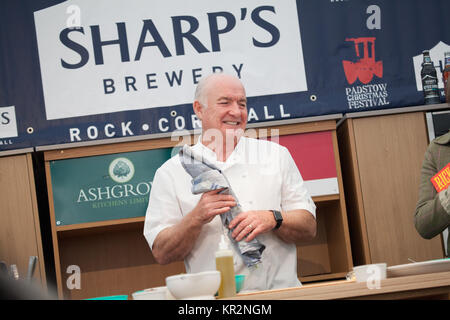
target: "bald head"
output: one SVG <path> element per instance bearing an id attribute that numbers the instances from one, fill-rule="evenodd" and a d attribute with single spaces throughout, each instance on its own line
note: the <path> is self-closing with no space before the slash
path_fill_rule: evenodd
<path id="1" fill-rule="evenodd" d="M 218 85 L 220 85 L 220 82 L 227 81 L 232 81 L 240 84 L 245 92 L 245 88 L 239 78 L 228 74 L 222 73 L 213 73 L 201 79 L 198 84 L 195 93 L 194 100 L 198 100 L 205 109 L 208 105 L 207 97 L 209 91 L 213 89 Z"/>

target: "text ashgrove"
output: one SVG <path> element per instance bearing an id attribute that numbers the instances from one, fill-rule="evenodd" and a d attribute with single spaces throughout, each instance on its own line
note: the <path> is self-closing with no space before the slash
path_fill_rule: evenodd
<path id="1" fill-rule="evenodd" d="M 80 189 L 77 199 L 76 203 L 104 200 L 123 198 L 134 196 L 144 196 L 149 194 L 152 184 L 152 180 L 147 182 L 141 182 L 135 185 L 129 184 L 122 184 L 111 186 L 97 187 L 93 187 L 86 189 Z"/>

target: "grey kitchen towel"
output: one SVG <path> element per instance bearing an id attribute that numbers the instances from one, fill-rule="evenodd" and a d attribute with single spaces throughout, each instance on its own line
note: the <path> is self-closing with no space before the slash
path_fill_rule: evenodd
<path id="1" fill-rule="evenodd" d="M 193 150 L 187 144 L 179 152 L 180 160 L 183 167 L 189 175 L 193 178 L 191 182 L 192 184 L 191 190 L 193 194 L 198 194 L 219 189 L 223 189 L 220 194 L 229 194 L 233 196 L 237 204 L 228 211 L 220 215 L 223 224 L 228 230 L 228 236 L 234 248 L 241 256 L 246 266 L 249 267 L 255 266 L 261 262 L 261 255 L 266 246 L 259 242 L 256 238 L 249 242 L 242 240 L 238 242 L 231 236 L 232 231 L 227 228 L 229 224 L 242 210 L 237 198 L 232 189 L 225 175 L 214 165 L 199 155 L 194 154 Z"/>

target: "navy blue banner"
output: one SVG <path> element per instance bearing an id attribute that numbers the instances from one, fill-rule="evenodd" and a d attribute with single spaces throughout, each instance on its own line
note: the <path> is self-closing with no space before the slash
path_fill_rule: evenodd
<path id="1" fill-rule="evenodd" d="M 43 33 L 37 26 L 37 11 L 72 2 L 45 0 L 7 0 L 0 3 L 0 151 L 30 147 L 117 138 L 170 132 L 183 129 L 189 130 L 198 127 L 198 120 L 193 113 L 191 103 L 166 104 L 145 99 L 138 105 L 127 107 L 126 102 L 111 111 L 97 102 L 89 103 L 92 91 L 103 100 L 128 97 L 163 86 L 177 87 L 177 76 L 185 75 L 183 79 L 193 86 L 201 75 L 227 67 L 220 56 L 211 62 L 212 68 L 195 67 L 195 63 L 172 67 L 158 73 L 150 70 L 141 79 L 134 75 L 105 77 L 89 90 L 78 91 L 76 84 L 84 83 L 81 75 L 76 83 L 64 78 L 52 79 L 62 84 L 61 88 L 47 84 L 47 74 L 52 74 L 41 53 L 53 51 L 47 43 L 57 43 L 63 55 L 55 61 L 55 66 L 66 71 L 82 72 L 82 64 L 91 65 L 99 70 L 102 66 L 108 71 L 107 50 L 122 59 L 124 70 L 154 49 L 158 52 L 158 59 L 186 58 L 190 51 L 201 57 L 214 54 L 227 54 L 226 42 L 243 22 L 249 22 L 249 29 L 256 32 L 248 42 L 258 52 L 276 48 L 285 38 L 285 29 L 276 21 L 283 13 L 283 5 L 278 1 L 254 1 L 238 10 L 225 10 L 214 2 L 200 14 L 176 11 L 171 21 L 176 44 L 171 48 L 161 26 L 163 23 L 154 18 L 144 19 L 142 34 L 131 31 L 130 23 L 122 23 L 119 16 L 110 23 L 119 40 L 111 45 L 106 44 L 106 26 L 95 20 L 78 29 L 58 29 L 55 36 Z M 450 10 L 450 0 L 296 0 L 297 29 L 288 35 L 299 34 L 301 40 L 290 48 L 261 61 L 275 70 L 293 56 L 299 55 L 299 85 L 293 84 L 292 76 L 274 93 L 257 93 L 248 97 L 249 123 L 324 115 L 398 108 L 424 104 L 420 74 L 423 50 L 429 50 L 437 72 L 441 91 L 444 52 L 450 51 L 450 31 L 447 14 Z M 244 50 L 243 55 L 227 65 L 235 74 L 244 77 L 250 73 Z M 278 72 L 257 74 L 257 68 L 252 68 L 252 78 L 262 82 L 275 77 L 284 78 L 286 65 Z M 85 104 L 70 109 L 62 102 L 65 94 L 72 103 L 74 97 L 87 98 Z M 203 26 L 199 16 L 209 20 L 207 42 L 193 31 Z M 87 110 L 99 110 L 90 114 L 80 111 L 83 106 Z M 82 7 L 81 20 L 89 9 Z M 89 41 L 94 42 L 93 49 L 88 47 Z M 125 89 L 119 87 L 119 83 L 125 83 Z M 137 45 L 131 41 L 135 38 L 139 41 Z M 191 29 L 185 30 L 187 22 Z"/>

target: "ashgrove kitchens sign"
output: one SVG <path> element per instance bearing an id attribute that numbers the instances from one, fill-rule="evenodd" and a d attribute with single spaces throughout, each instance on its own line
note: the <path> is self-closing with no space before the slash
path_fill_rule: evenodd
<path id="1" fill-rule="evenodd" d="M 226 2 L 205 0 L 189 1 L 161 0 L 146 1 L 142 0 L 114 1 L 108 0 L 70 0 L 34 13 L 47 120 L 59 119 L 192 103 L 195 86 L 201 77 L 218 70 L 233 74 L 241 78 L 246 87 L 248 96 L 257 96 L 307 91 L 307 87 L 296 0 L 289 0 L 264 2 L 260 0 L 230 1 Z M 276 63 L 267 63 L 276 57 Z"/>
<path id="2" fill-rule="evenodd" d="M 155 172 L 165 161 L 171 157 L 175 149 L 173 148 L 158 149 L 89 157 L 51 161 L 50 166 L 56 226 L 90 222 L 144 216 L 147 208 L 149 196 Z"/>

